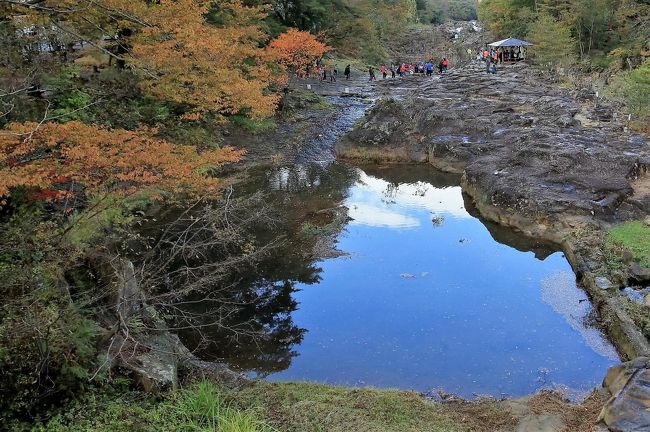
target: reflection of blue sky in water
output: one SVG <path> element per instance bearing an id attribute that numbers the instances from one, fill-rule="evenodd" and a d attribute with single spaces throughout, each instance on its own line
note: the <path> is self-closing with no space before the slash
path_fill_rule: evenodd
<path id="1" fill-rule="evenodd" d="M 543 261 L 537 260 L 531 252 L 521 252 L 494 241 L 486 228 L 464 210 L 460 187 L 439 189 L 425 182 L 396 186 L 362 173 L 359 182 L 352 187 L 345 203 L 353 220 L 339 237 L 338 247 L 351 255 L 320 262 L 322 281 L 317 285 L 303 285 L 295 295 L 300 305 L 293 315 L 296 325 L 308 330 L 289 369 L 271 376 L 275 380 L 312 380 L 343 384 L 409 388 L 425 391 L 441 387 L 448 391 L 471 397 L 472 393 L 522 395 L 557 383 L 578 389 L 599 385 L 607 367 L 616 362 L 615 352 L 596 330 L 584 326 L 583 319 L 590 309 L 585 296 L 576 286 L 569 266 L 561 253 L 552 254 Z M 434 216 L 444 218 L 439 226 L 431 222 Z M 564 303 L 553 301 L 558 296 L 571 300 Z"/>
<path id="2" fill-rule="evenodd" d="M 377 227 L 398 228 L 416 228 L 421 226 L 421 220 L 406 209 L 415 210 L 419 209 L 427 211 L 433 214 L 448 214 L 458 218 L 472 218 L 465 210 L 460 187 L 450 187 L 442 189 L 435 188 L 429 184 L 422 182 L 407 184 L 403 184 L 398 187 L 384 180 L 369 176 L 362 172 L 358 183 L 350 190 L 350 196 L 344 204 L 349 208 L 349 216 L 354 220 L 350 223 Z M 430 225 L 430 220 L 426 223 Z"/>

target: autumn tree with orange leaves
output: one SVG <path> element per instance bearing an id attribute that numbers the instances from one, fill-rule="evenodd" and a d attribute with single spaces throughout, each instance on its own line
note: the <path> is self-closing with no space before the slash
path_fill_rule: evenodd
<path id="1" fill-rule="evenodd" d="M 48 0 L 17 2 L 0 0 L 0 6 L 6 8 L 3 15 L 22 26 L 37 29 L 45 35 L 53 32 L 57 39 L 71 42 L 85 41 L 119 62 L 134 67 L 139 72 L 141 89 L 161 100 L 172 101 L 188 105 L 195 112 L 213 111 L 225 115 L 243 113 L 255 117 L 265 117 L 273 114 L 279 99 L 272 87 L 284 79 L 284 71 L 273 65 L 274 58 L 262 47 L 267 38 L 260 28 L 260 24 L 265 15 L 262 6 L 244 6 L 240 0 L 181 0 L 154 2 L 135 0 Z M 217 22 L 207 22 L 208 13 L 228 18 Z"/>
<path id="2" fill-rule="evenodd" d="M 52 31 L 61 42 L 82 41 L 135 69 L 140 89 L 162 101 L 170 101 L 186 106 L 185 120 L 196 121 L 206 112 L 216 113 L 217 122 L 231 114 L 243 114 L 252 117 L 265 117 L 273 114 L 279 98 L 273 87 L 285 79 L 284 69 L 274 65 L 278 57 L 262 46 L 267 37 L 259 28 L 264 15 L 262 8 L 244 6 L 241 0 L 181 0 L 153 2 L 135 0 L 47 0 L 16 2 L 1 1 L 3 16 L 18 27 L 24 26 L 32 29 L 35 40 Z M 41 123 L 11 124 L 7 130 L 0 131 L 0 197 L 9 195 L 12 188 L 20 186 L 45 190 L 57 182 L 74 181 L 83 186 L 87 193 L 112 192 L 129 187 L 152 185 L 174 191 L 184 186 L 206 189 L 215 186 L 216 180 L 197 174 L 196 170 L 238 159 L 242 154 L 227 149 L 198 152 L 193 147 L 177 146 L 156 138 L 153 130 L 112 130 L 76 122 L 61 124 L 50 122 L 46 112 Z"/>
<path id="3" fill-rule="evenodd" d="M 261 7 L 246 7 L 238 0 L 203 1 L 191 0 L 175 0 L 151 6 L 147 11 L 147 21 L 151 26 L 142 27 L 134 38 L 131 55 L 134 63 L 153 76 L 143 75 L 142 85 L 145 90 L 160 98 L 190 104 L 198 111 L 215 111 L 226 115 L 244 112 L 253 117 L 262 117 L 272 115 L 279 99 L 276 93 L 269 91 L 270 87 L 284 78 L 282 71 L 271 67 L 272 58 L 259 46 L 266 36 L 260 31 L 259 24 L 265 15 Z M 219 24 L 208 24 L 205 17 L 211 7 L 216 8 L 214 13 L 228 16 Z"/>
<path id="4" fill-rule="evenodd" d="M 235 162 L 242 156 L 242 151 L 226 148 L 199 152 L 192 146 L 175 145 L 153 137 L 150 130 L 127 131 L 123 130 L 110 130 L 73 121 L 62 124 L 46 123 L 37 128 L 37 124 L 12 124 L 0 136 L 0 196 L 9 196 L 12 189 L 19 186 L 40 191 L 52 191 L 51 198 L 61 198 L 67 194 L 60 186 L 74 182 L 83 186 L 86 195 L 122 194 L 153 187 L 172 192 L 197 193 L 214 192 L 220 183 L 215 177 L 207 175 L 210 169 L 228 162 Z"/>
<path id="5" fill-rule="evenodd" d="M 315 36 L 310 33 L 291 28 L 285 32 L 281 34 L 269 44 L 268 51 L 290 70 L 297 73 L 306 72 L 315 60 L 331 49 L 325 44 L 319 41 Z"/>

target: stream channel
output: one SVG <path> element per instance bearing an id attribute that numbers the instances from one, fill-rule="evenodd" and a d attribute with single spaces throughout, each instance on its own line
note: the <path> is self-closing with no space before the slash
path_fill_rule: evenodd
<path id="1" fill-rule="evenodd" d="M 469 398 L 479 395 L 522 396 L 545 388 L 559 389 L 576 398 L 600 384 L 607 368 L 620 361 L 615 349 L 599 330 L 589 324 L 595 321 L 589 299 L 578 286 L 569 263 L 556 245 L 545 244 L 480 218 L 470 199 L 462 193 L 459 176 L 442 173 L 427 165 L 373 166 L 356 167 L 334 161 L 331 149 L 335 140 L 363 114 L 367 106 L 352 99 L 330 98 L 340 109 L 333 121 L 326 121 L 323 133 L 315 132 L 314 144 L 287 166 L 253 169 L 247 181 L 234 189 L 236 197 L 263 191 L 266 202 L 283 215 L 283 222 L 257 236 L 272 238 L 282 235 L 288 240 L 232 283 L 238 300 L 248 304 L 225 324 L 236 327 L 240 324 L 263 337 L 235 334 L 213 326 L 180 333 L 182 340 L 202 358 L 222 361 L 250 376 L 276 380 L 304 380 L 352 386 L 394 387 L 432 393 L 439 389 Z M 198 301 L 192 307 L 210 322 L 209 306 Z M 329 238 L 325 248 L 318 238 Z"/>

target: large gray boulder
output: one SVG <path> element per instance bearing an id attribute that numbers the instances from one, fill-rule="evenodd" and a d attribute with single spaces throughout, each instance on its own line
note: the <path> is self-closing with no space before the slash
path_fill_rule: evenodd
<path id="1" fill-rule="evenodd" d="M 601 411 L 599 418 L 614 432 L 650 432 L 650 357 L 639 357 L 631 361 L 620 364 L 609 369 L 604 381 L 603 385 L 612 395 Z"/>

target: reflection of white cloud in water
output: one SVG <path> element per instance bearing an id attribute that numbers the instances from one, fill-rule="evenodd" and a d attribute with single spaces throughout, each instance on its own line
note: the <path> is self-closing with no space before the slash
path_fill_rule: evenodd
<path id="1" fill-rule="evenodd" d="M 418 227 L 421 223 L 418 219 L 392 211 L 386 208 L 360 203 L 349 203 L 348 215 L 354 220 L 350 223 L 381 227 L 410 228 Z"/>
<path id="2" fill-rule="evenodd" d="M 552 275 L 545 277 L 541 282 L 541 288 L 542 300 L 551 306 L 555 312 L 561 315 L 571 327 L 581 335 L 587 345 L 595 352 L 614 361 L 620 359 L 615 349 L 602 335 L 598 329 L 586 325 L 585 320 L 591 311 L 591 305 L 584 292 L 576 286 L 574 273 L 563 271 L 558 271 Z"/>
<path id="3" fill-rule="evenodd" d="M 360 170 L 359 180 L 351 189 L 346 205 L 349 209 L 349 216 L 354 219 L 352 223 L 376 226 L 403 228 L 412 228 L 420 225 L 420 219 L 409 214 L 415 209 L 425 210 L 431 213 L 450 215 L 457 218 L 472 218 L 465 210 L 460 187 L 437 188 L 426 182 L 404 183 L 397 186 L 382 179 L 370 176 Z"/>

